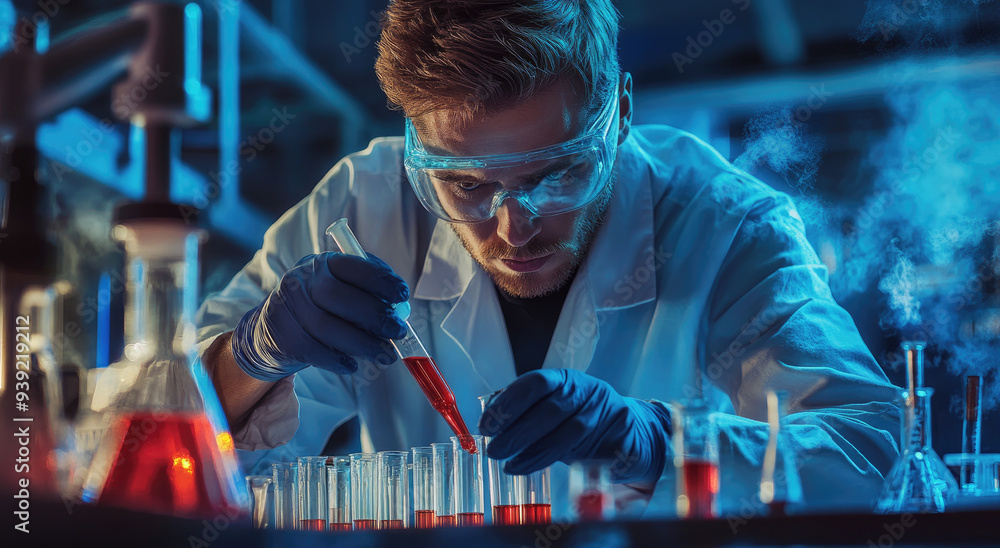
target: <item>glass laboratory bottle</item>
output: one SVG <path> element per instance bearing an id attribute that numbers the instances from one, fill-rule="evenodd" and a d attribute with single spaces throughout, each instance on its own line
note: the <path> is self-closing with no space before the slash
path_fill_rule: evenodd
<path id="1" fill-rule="evenodd" d="M 902 422 L 901 453 L 887 475 L 875 509 L 877 513 L 927 512 L 943 512 L 946 506 L 955 499 L 958 489 L 957 482 L 932 447 L 930 400 L 934 389 L 918 387 L 910 391 L 902 391 Z"/>
<path id="2" fill-rule="evenodd" d="M 198 267 L 197 252 L 201 232 L 183 220 L 166 218 L 123 221 L 114 228 L 114 236 L 125 245 L 126 262 L 125 356 L 102 373 L 98 385 L 103 397 L 95 398 L 94 409 L 103 413 L 107 428 L 95 455 L 83 494 L 84 501 L 148 512 L 193 518 L 216 517 L 223 513 L 231 517 L 245 513 L 246 490 L 236 463 L 232 438 L 222 417 L 218 399 L 199 362 L 195 363 L 192 355 Z"/>

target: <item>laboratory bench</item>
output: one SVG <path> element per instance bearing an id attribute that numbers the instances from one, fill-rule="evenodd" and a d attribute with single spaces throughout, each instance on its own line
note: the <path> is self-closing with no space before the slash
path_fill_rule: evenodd
<path id="1" fill-rule="evenodd" d="M 805 546 L 883 548 L 902 546 L 1000 546 L 1000 506 L 942 514 L 890 515 L 854 514 L 793 516 L 743 519 L 733 515 L 730 519 L 615 522 L 441 529 L 334 533 L 253 530 L 248 520 L 232 522 L 226 515 L 213 520 L 190 520 L 82 505 L 67 505 L 60 501 L 32 501 L 28 535 L 15 531 L 10 525 L 1 537 L 13 541 L 2 546 L 72 547 L 76 546 L 129 547 L 201 547 L 226 548 L 303 547 L 380 547 L 431 548 L 460 547 L 488 548 L 501 547 L 554 548 L 566 547 L 593 548 L 640 547 Z"/>

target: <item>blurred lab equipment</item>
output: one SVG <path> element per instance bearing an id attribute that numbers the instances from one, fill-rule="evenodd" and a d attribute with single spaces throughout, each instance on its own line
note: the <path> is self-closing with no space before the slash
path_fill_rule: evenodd
<path id="1" fill-rule="evenodd" d="M 713 414 L 704 400 L 692 400 L 674 405 L 674 462 L 677 480 L 677 515 L 682 518 L 712 518 L 718 516 L 719 471 L 717 433 L 715 427 Z"/>
<path id="2" fill-rule="evenodd" d="M 906 341 L 901 344 L 906 356 L 907 372 L 907 389 L 901 393 L 902 434 L 900 439 L 901 452 L 886 477 L 882 491 L 876 503 L 875 509 L 877 513 L 927 512 L 943 512 L 955 498 L 958 490 L 957 482 L 933 448 L 931 438 L 931 412 L 930 399 L 934 392 L 932 388 L 924 387 L 924 342 Z"/>

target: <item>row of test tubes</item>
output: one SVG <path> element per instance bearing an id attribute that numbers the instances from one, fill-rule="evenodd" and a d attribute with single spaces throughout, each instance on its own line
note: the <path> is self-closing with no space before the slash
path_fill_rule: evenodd
<path id="1" fill-rule="evenodd" d="M 551 523 L 551 494 L 548 468 L 525 476 L 511 476 L 502 471 L 503 462 L 485 458 L 486 438 L 474 436 L 477 452 L 471 454 L 462 449 L 459 439 L 453 436 L 450 443 L 437 443 L 404 451 L 352 454 L 346 457 L 304 456 L 295 461 L 272 464 L 272 476 L 247 476 L 248 485 L 253 498 L 252 514 L 255 527 L 264 528 L 322 531 L 375 530 L 461 526 L 480 526 L 486 524 L 485 489 L 489 488 L 493 525 Z"/>

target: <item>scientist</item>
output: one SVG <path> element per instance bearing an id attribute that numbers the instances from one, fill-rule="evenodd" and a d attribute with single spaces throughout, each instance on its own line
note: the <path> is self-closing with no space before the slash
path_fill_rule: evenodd
<path id="1" fill-rule="evenodd" d="M 335 427 L 358 415 L 364 451 L 398 450 L 447 440 L 451 434 L 385 341 L 405 332 L 391 304 L 409 301 L 411 323 L 451 386 L 469 426 L 481 418 L 478 396 L 506 388 L 479 421 L 479 431 L 495 436 L 489 456 L 509 459 L 508 472 L 523 473 L 576 459 L 609 459 L 621 488 L 659 502 L 672 500 L 672 403 L 702 394 L 718 412 L 723 510 L 754 496 L 767 437 L 765 391 L 787 390 L 792 411 L 787 427 L 799 460 L 806 501 L 818 505 L 870 504 L 896 454 L 897 412 L 891 402 L 896 394 L 861 339 L 851 318 L 835 301 L 791 199 L 732 166 L 692 135 L 664 126 L 632 127 L 632 79 L 617 64 L 618 16 L 610 0 L 522 0 L 506 2 L 395 0 L 384 16 L 376 72 L 389 101 L 405 114 L 405 138 L 376 138 L 366 149 L 340 160 L 312 192 L 268 229 L 261 248 L 221 293 L 207 298 L 199 312 L 199 343 L 249 473 L 294 456 L 319 454 Z M 371 260 L 339 254 L 324 229 L 346 216 Z M 564 491 L 554 478 L 554 513 L 565 510 Z"/>

